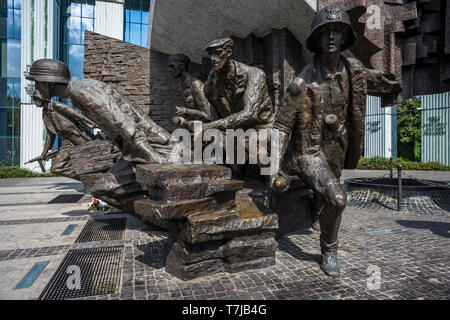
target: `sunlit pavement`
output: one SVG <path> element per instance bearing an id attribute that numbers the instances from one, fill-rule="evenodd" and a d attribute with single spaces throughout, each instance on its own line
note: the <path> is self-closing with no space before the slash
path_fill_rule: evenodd
<path id="1" fill-rule="evenodd" d="M 380 209 L 356 207 L 350 201 L 344 213 L 340 233 L 340 243 L 339 256 L 342 276 L 338 279 L 330 279 L 322 273 L 318 264 L 320 258 L 319 233 L 309 230 L 293 233 L 281 239 L 277 253 L 277 264 L 271 267 L 232 274 L 223 273 L 190 281 L 181 281 L 166 273 L 164 268 L 168 234 L 144 225 L 132 216 L 125 214 L 114 214 L 110 216 L 127 218 L 125 238 L 122 242 L 124 255 L 120 270 L 121 281 L 116 293 L 89 297 L 83 299 L 446 299 L 450 298 L 449 264 L 450 258 L 450 211 L 443 209 L 430 211 L 400 212 L 387 208 Z M 0 299 L 37 299 L 84 227 L 90 215 L 86 209 L 90 197 L 83 194 L 82 185 L 73 180 L 62 178 L 35 178 L 31 179 L 0 179 L 0 285 Z M 421 179 L 450 181 L 450 173 L 444 172 L 405 172 Z M 351 177 L 377 177 L 385 175 L 388 171 L 345 171 L 341 180 Z M 67 196 L 69 203 L 54 203 L 60 195 Z"/>

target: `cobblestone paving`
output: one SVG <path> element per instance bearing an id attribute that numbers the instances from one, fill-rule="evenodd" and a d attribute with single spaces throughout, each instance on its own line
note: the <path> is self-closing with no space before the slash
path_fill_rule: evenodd
<path id="1" fill-rule="evenodd" d="M 402 197 L 403 211 L 404 211 L 417 215 L 444 215 L 450 211 L 450 190 L 438 190 L 436 191 L 402 191 Z M 386 211 L 397 210 L 397 190 L 380 190 L 368 188 L 352 187 L 346 187 L 347 195 L 347 202 L 348 206 L 357 209 L 363 209 L 381 211 Z"/>
<path id="2" fill-rule="evenodd" d="M 293 233 L 280 240 L 276 256 L 277 264 L 271 267 L 232 274 L 223 273 L 189 281 L 183 281 L 175 278 L 164 271 L 165 255 L 169 242 L 167 232 L 151 230 L 132 217 L 128 216 L 124 255 L 124 261 L 120 291 L 115 294 L 83 298 L 90 299 L 227 299 L 235 300 L 244 299 L 450 299 L 449 263 L 450 259 L 450 211 L 435 209 L 433 215 L 429 212 L 398 212 L 391 210 L 368 210 L 349 206 L 345 210 L 340 232 L 340 245 L 339 256 L 341 268 L 341 278 L 332 279 L 324 275 L 318 265 L 320 258 L 319 233 L 309 230 Z M 368 287 L 368 283 L 373 285 L 369 277 L 375 275 L 373 270 L 380 270 L 380 288 Z"/>

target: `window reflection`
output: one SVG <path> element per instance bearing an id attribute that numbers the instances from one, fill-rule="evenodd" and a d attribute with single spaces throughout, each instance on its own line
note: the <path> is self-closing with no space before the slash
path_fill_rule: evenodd
<path id="1" fill-rule="evenodd" d="M 137 45 L 147 47 L 147 42 L 148 24 L 149 14 L 150 0 L 125 0 L 125 17 L 124 40 Z"/>
<path id="2" fill-rule="evenodd" d="M 21 0 L 0 0 L 0 166 L 18 165 L 20 154 L 20 91 L 21 61 Z"/>

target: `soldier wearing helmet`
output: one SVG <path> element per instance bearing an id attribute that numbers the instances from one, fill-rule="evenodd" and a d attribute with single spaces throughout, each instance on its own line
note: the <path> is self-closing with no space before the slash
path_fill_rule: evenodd
<path id="1" fill-rule="evenodd" d="M 377 71 L 366 69 L 360 61 L 340 55 L 342 51 L 351 47 L 356 40 L 356 36 L 346 12 L 336 5 L 329 5 L 316 13 L 312 23 L 312 30 L 306 44 L 307 48 L 315 54 L 313 62 L 305 67 L 302 71 L 290 84 L 275 118 L 274 128 L 279 129 L 281 154 L 279 161 L 279 172 L 271 177 L 271 189 L 276 192 L 284 192 L 288 187 L 289 175 L 297 175 L 314 193 L 313 228 L 321 231 L 320 242 L 322 255 L 321 268 L 329 276 L 338 277 L 340 273 L 337 257 L 338 243 L 338 233 L 343 211 L 346 205 L 346 196 L 339 179 L 343 168 L 355 169 L 361 154 L 364 135 L 365 106 L 368 87 L 373 94 L 398 93 L 402 90 L 397 82 L 388 80 Z M 289 141 L 292 147 L 286 152 Z"/>
<path id="2" fill-rule="evenodd" d="M 88 131 L 80 128 L 76 120 L 90 127 L 95 127 L 95 124 L 89 119 L 63 103 L 51 101 L 52 97 L 58 97 L 67 98 L 66 89 L 70 79 L 70 72 L 67 66 L 63 63 L 59 61 L 50 59 L 42 59 L 34 62 L 31 67 L 25 78 L 35 82 L 35 89 L 31 95 L 36 106 L 43 108 L 42 116 L 46 129 L 46 136 L 44 145 L 44 149 L 41 155 L 41 160 L 45 160 L 49 151 L 53 145 L 57 135 L 64 139 L 61 147 L 51 169 L 51 173 L 67 176 L 72 178 L 76 178 L 75 174 L 70 168 L 70 164 L 67 150 L 73 145 L 79 145 L 94 138 L 94 136 Z"/>

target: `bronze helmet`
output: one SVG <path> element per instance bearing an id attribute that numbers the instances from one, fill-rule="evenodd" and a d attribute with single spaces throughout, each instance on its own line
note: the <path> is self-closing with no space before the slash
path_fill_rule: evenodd
<path id="1" fill-rule="evenodd" d="M 345 25 L 347 30 L 346 33 L 346 40 L 341 47 L 341 51 L 348 49 L 353 45 L 357 38 L 353 28 L 352 28 L 348 14 L 340 7 L 336 5 L 328 5 L 317 12 L 314 17 L 312 22 L 311 29 L 311 33 L 306 42 L 306 46 L 311 52 L 318 53 L 320 49 L 317 42 L 317 37 L 319 29 L 323 26 L 332 23 L 337 23 Z"/>
<path id="2" fill-rule="evenodd" d="M 69 83 L 70 79 L 70 73 L 69 69 L 65 63 L 52 59 L 41 59 L 34 62 L 30 68 L 29 72 L 25 75 L 25 79 L 43 82 L 64 83 Z"/>

